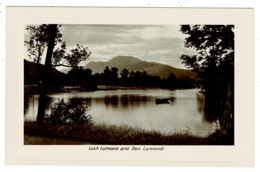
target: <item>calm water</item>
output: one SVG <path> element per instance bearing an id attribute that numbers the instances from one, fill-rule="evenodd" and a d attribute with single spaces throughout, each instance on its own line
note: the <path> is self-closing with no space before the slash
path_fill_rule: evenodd
<path id="1" fill-rule="evenodd" d="M 66 93 L 52 94 L 48 95 L 47 109 L 46 113 L 50 114 L 50 108 L 58 99 L 62 99 L 85 106 L 90 105 L 90 111 L 88 112 L 92 117 L 94 122 L 117 125 L 128 125 L 134 127 L 143 128 L 147 130 L 156 130 L 164 133 L 188 130 L 194 134 L 199 135 L 207 135 L 211 133 L 215 130 L 215 124 L 206 120 L 204 114 L 203 96 L 199 93 L 197 89 L 181 90 L 170 90 L 154 89 L 136 90 L 130 89 L 132 90 L 109 90 L 74 93 Z M 39 96 L 34 95 L 34 96 L 25 97 L 25 120 L 35 120 L 37 112 Z M 170 98 L 170 104 L 155 104 L 155 98 Z"/>

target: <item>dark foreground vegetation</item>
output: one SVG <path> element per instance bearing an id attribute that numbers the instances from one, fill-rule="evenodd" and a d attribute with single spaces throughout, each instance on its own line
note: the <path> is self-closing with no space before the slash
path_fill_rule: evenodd
<path id="1" fill-rule="evenodd" d="M 217 131 L 207 137 L 200 137 L 192 135 L 188 130 L 179 132 L 166 134 L 162 134 L 156 131 L 146 131 L 141 129 L 128 127 L 129 126 L 119 126 L 100 124 L 74 124 L 70 123 L 64 124 L 54 125 L 51 123 L 24 122 L 24 133 L 27 139 L 31 136 L 35 138 L 36 135 L 39 138 L 56 138 L 55 144 L 59 145 L 63 144 L 66 139 L 68 144 L 92 144 L 115 145 L 234 145 L 233 141 L 230 137 L 226 135 L 222 135 L 221 132 Z M 38 139 L 38 142 L 31 143 L 25 140 L 25 144 L 54 144 L 54 143 L 49 143 L 44 141 L 44 139 Z"/>

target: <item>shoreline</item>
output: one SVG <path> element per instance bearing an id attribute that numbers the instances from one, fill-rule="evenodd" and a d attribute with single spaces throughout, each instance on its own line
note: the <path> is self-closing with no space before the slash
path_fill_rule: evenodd
<path id="1" fill-rule="evenodd" d="M 84 144 L 97 145 L 234 145 L 234 141 L 232 137 L 227 135 L 224 135 L 218 130 L 208 136 L 204 137 L 195 136 L 191 134 L 187 131 L 168 134 L 162 134 L 156 131 L 147 131 L 140 129 L 127 126 L 114 126 L 104 124 L 100 125 L 92 124 L 94 125 L 85 124 L 81 125 L 77 124 L 59 124 L 55 125 L 51 123 L 24 122 L 24 128 L 25 142 L 24 144 L 28 145 L 39 144 L 37 145 L 46 144 L 53 144 L 57 145 L 68 144 L 80 145 Z"/>
<path id="2" fill-rule="evenodd" d="M 144 87 L 138 86 L 140 87 L 130 86 L 115 86 L 103 85 L 99 85 L 98 84 L 97 89 L 89 89 L 91 90 L 85 89 L 79 89 L 78 86 L 74 86 L 78 88 L 77 89 L 64 91 L 66 90 L 64 89 L 51 89 L 48 93 L 48 94 L 59 93 L 66 93 L 81 92 L 98 91 L 115 90 L 136 90 L 141 89 L 145 90 L 150 89 L 154 89 L 171 90 L 184 90 L 195 89 L 199 89 L 195 87 L 193 88 L 170 88 L 152 87 Z M 41 94 L 40 93 L 39 90 L 39 86 L 37 85 L 24 85 L 24 96 L 37 95 Z"/>

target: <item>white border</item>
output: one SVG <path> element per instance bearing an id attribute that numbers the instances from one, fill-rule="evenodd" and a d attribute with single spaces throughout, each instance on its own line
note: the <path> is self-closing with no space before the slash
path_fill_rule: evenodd
<path id="1" fill-rule="evenodd" d="M 259 15 L 260 11 L 259 4 L 256 0 L 227 0 L 229 1 L 223 0 L 165 0 L 164 1 L 158 0 L 144 0 L 141 2 L 138 0 L 125 1 L 113 0 L 108 1 L 104 0 L 103 1 L 97 0 L 81 1 L 83 0 L 65 1 L 58 1 L 54 2 L 53 0 L 38 1 L 32 0 L 6 0 L 0 2 L 0 27 L 1 25 L 0 34 L 0 78 L 0 114 L 4 114 L 5 114 L 5 102 L 4 98 L 5 88 L 5 50 L 4 46 L 5 38 L 5 7 L 8 5 L 17 6 L 99 6 L 120 6 L 133 7 L 137 6 L 142 7 L 163 7 L 205 7 L 249 7 L 255 9 L 255 19 L 254 30 L 256 31 L 254 37 L 255 48 L 254 52 L 256 57 L 260 56 L 259 50 L 259 46 L 260 38 L 258 30 L 260 30 L 259 23 L 260 20 Z M 259 136 L 258 132 L 260 129 L 258 125 L 255 125 L 255 140 L 254 138 L 255 148 L 255 168 L 245 169 L 248 171 L 259 171 L 259 145 Z M 1 171 L 13 171 L 22 170 L 33 171 L 37 170 L 40 171 L 44 171 L 52 169 L 52 167 L 10 167 L 2 166 L 4 163 L 1 164 Z M 256 114 L 260 114 L 260 106 L 257 106 L 259 102 L 260 88 L 260 79 L 256 74 L 254 79 L 255 95 L 255 114 Z M 4 156 L 2 156 L 5 151 L 4 146 L 3 136 L 5 135 L 4 126 L 5 124 L 4 115 L 2 115 L 0 122 L 1 129 L 0 130 L 0 136 L 2 136 L 2 139 L 0 143 L 1 148 L 0 153 L 0 161 L 3 162 L 5 161 Z M 207 168 L 196 168 L 196 170 L 203 171 L 209 171 L 207 170 L 216 171 L 222 170 L 227 171 L 238 171 L 245 170 L 244 168 L 240 169 L 234 168 L 223 169 L 215 168 L 211 169 Z M 255 58 L 255 73 L 260 73 L 259 62 L 259 58 Z M 64 171 L 68 171 L 75 170 L 75 167 L 61 167 L 57 169 Z M 143 169 L 137 168 L 134 169 L 124 168 L 124 171 L 137 170 L 143 171 Z M 151 167 L 153 168 L 146 168 L 147 170 L 152 171 L 162 170 L 157 168 Z M 77 167 L 76 169 L 80 171 L 85 171 L 85 167 Z M 113 171 L 122 171 L 122 168 L 112 168 Z M 255 124 L 259 121 L 259 116 L 255 115 Z M 182 171 L 187 171 L 187 168 L 177 168 L 177 170 Z M 163 168 L 164 171 L 172 171 L 172 168 Z M 95 168 L 89 167 L 88 170 L 97 170 L 96 166 Z M 100 169 L 103 170 L 108 170 L 108 167 Z"/>

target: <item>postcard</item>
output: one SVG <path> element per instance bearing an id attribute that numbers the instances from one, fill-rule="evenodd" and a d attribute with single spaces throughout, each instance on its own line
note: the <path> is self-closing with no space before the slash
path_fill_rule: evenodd
<path id="1" fill-rule="evenodd" d="M 7 83 L 6 145 L 6 163 L 20 165 L 125 165 L 192 166 L 253 166 L 253 9 L 189 8 L 109 8 L 7 7 L 7 56 L 6 73 Z"/>

